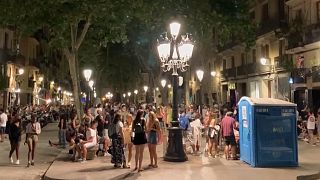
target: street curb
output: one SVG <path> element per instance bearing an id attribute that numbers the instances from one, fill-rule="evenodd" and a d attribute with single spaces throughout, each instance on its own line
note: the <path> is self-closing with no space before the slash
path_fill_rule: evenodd
<path id="1" fill-rule="evenodd" d="M 50 177 L 47 176 L 47 174 L 51 167 L 57 159 L 60 159 L 65 157 L 67 153 L 67 150 L 61 150 L 60 152 L 51 163 L 50 165 L 42 176 L 42 178 L 40 179 L 45 180 L 65 180 L 67 179 L 62 179 Z M 69 179 L 72 180 L 74 179 Z"/>

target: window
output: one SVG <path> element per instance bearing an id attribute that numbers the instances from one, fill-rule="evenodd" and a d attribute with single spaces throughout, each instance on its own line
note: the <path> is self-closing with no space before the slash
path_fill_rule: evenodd
<path id="1" fill-rule="evenodd" d="M 269 45 L 265 45 L 265 57 L 269 58 Z"/>
<path id="2" fill-rule="evenodd" d="M 241 53 L 241 65 L 245 65 L 245 54 L 243 53 Z"/>
<path id="3" fill-rule="evenodd" d="M 231 67 L 234 68 L 235 66 L 235 59 L 233 55 L 231 58 Z"/>
<path id="4" fill-rule="evenodd" d="M 256 63 L 256 49 L 252 49 L 252 62 L 255 63 Z"/>
<path id="5" fill-rule="evenodd" d="M 223 70 L 226 70 L 226 59 L 223 59 Z"/>
<path id="6" fill-rule="evenodd" d="M 320 22 L 320 2 L 319 0 L 316 4 L 316 9 L 317 11 L 316 10 L 317 14 L 317 21 Z"/>
<path id="7" fill-rule="evenodd" d="M 269 8 L 268 3 L 264 4 L 263 3 L 262 10 L 262 21 L 268 20 L 269 18 Z"/>

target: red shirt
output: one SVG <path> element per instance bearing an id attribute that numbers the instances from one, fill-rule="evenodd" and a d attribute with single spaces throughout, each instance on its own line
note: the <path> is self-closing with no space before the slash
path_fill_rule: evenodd
<path id="1" fill-rule="evenodd" d="M 227 116 L 226 116 L 222 119 L 221 124 L 222 135 L 225 137 L 228 136 L 234 136 L 234 135 L 235 119 L 231 117 Z"/>

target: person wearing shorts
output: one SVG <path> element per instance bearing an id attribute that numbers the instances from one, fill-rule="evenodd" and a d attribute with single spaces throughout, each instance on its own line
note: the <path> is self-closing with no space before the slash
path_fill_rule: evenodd
<path id="1" fill-rule="evenodd" d="M 38 136 L 41 132 L 41 126 L 39 122 L 36 122 L 36 118 L 35 115 L 32 115 L 31 118 L 31 123 L 30 121 L 26 127 L 26 138 L 25 143 L 29 144 L 28 145 L 28 162 L 27 167 L 31 166 L 30 165 L 34 166 L 34 161 L 35 151 L 36 145 L 38 141 Z M 30 160 L 31 157 L 31 162 Z"/>
<path id="2" fill-rule="evenodd" d="M 88 149 L 95 147 L 97 144 L 97 127 L 98 123 L 96 121 L 92 121 L 91 123 L 91 127 L 87 129 L 86 134 L 86 140 L 80 140 L 81 148 L 79 154 L 81 154 L 82 158 L 79 159 L 79 161 L 84 162 L 86 161 L 87 153 Z"/>
<path id="3" fill-rule="evenodd" d="M 232 160 L 236 159 L 236 144 L 235 139 L 234 130 L 236 127 L 236 122 L 234 118 L 232 116 L 232 112 L 227 112 L 226 116 L 223 118 L 220 125 L 221 125 L 221 133 L 224 138 L 225 142 L 225 147 L 224 151 L 225 157 L 227 160 L 232 159 Z M 231 155 L 230 153 L 231 150 Z"/>

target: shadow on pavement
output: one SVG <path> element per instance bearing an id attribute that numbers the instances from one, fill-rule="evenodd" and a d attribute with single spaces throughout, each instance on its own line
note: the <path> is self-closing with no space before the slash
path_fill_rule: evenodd
<path id="1" fill-rule="evenodd" d="M 298 175 L 297 180 L 319 180 L 320 178 L 320 171 L 319 173 L 310 175 L 299 176 Z"/>

